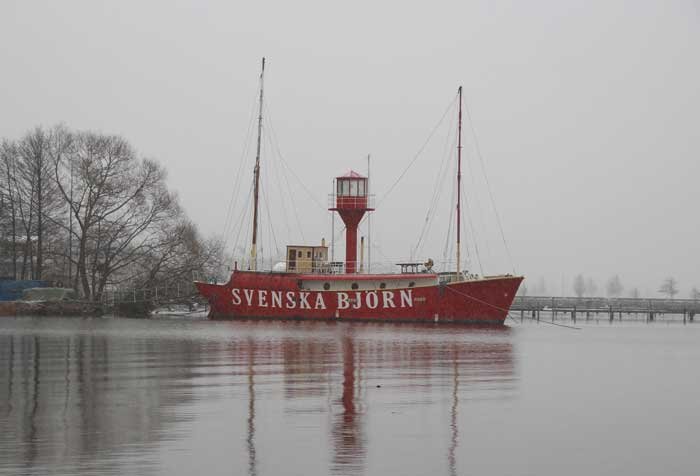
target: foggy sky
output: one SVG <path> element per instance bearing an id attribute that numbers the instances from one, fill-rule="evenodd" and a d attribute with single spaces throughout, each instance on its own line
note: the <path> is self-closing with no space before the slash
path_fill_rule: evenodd
<path id="1" fill-rule="evenodd" d="M 527 275 L 530 289 L 543 276 L 550 292 L 571 294 L 571 281 L 578 272 L 602 282 L 617 272 L 627 288 L 638 286 L 643 294 L 653 295 L 665 276 L 678 278 L 683 298 L 700 280 L 700 14 L 697 2 L 623 1 L 585 2 L 536 1 L 522 2 L 331 2 L 77 1 L 0 2 L 0 137 L 17 138 L 33 126 L 64 123 L 70 127 L 124 135 L 143 155 L 156 158 L 169 169 L 169 184 L 177 191 L 187 212 L 206 234 L 221 234 L 257 90 L 260 57 L 268 57 L 265 94 L 281 154 L 324 207 L 334 177 L 350 169 L 366 172 L 366 155 L 371 153 L 373 189 L 380 198 L 414 156 L 462 84 L 516 272 Z M 372 236 L 381 251 L 372 251 L 375 260 L 406 258 L 420 235 L 447 138 L 439 135 L 374 214 Z M 479 250 L 486 273 L 513 272 L 492 215 L 482 173 L 475 166 L 475 180 L 465 178 L 480 205 Z M 305 242 L 330 239 L 330 218 L 290 176 Z M 279 248 L 302 238 L 288 212 L 270 211 Z M 442 256 L 448 212 L 436 218 L 422 258 Z M 478 165 L 472 138 L 465 134 L 466 165 Z M 251 179 L 253 148 L 248 151 L 243 168 L 244 193 Z M 271 147 L 265 145 L 263 170 L 270 167 Z M 449 183 L 443 209 L 449 208 Z M 269 179 L 271 198 L 276 183 Z"/>

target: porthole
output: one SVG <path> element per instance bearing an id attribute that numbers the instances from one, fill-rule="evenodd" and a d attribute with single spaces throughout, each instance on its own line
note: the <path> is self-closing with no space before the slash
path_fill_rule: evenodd
<path id="1" fill-rule="evenodd" d="M 351 288 L 351 289 L 355 290 L 358 289 L 358 283 L 352 283 Z"/>
<path id="2" fill-rule="evenodd" d="M 410 283 L 409 281 L 408 287 L 413 287 L 415 286 L 415 282 L 411 281 Z"/>
<path id="3" fill-rule="evenodd" d="M 330 283 L 327 282 L 323 284 L 323 289 L 325 290 L 329 290 L 330 288 Z"/>
<path id="4" fill-rule="evenodd" d="M 380 283 L 380 289 L 385 289 L 386 287 L 386 283 L 382 283 L 384 282 Z"/>

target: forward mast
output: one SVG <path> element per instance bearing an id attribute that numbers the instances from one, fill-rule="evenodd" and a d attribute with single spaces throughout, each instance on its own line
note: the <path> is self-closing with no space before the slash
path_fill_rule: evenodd
<path id="1" fill-rule="evenodd" d="M 259 109 L 256 158 L 254 170 L 254 200 L 253 223 L 252 238 L 250 258 L 250 269 L 255 272 L 257 268 L 257 237 L 258 225 L 259 203 L 259 188 L 260 166 L 261 142 L 263 111 L 263 102 L 265 58 L 263 56 L 260 78 Z"/>

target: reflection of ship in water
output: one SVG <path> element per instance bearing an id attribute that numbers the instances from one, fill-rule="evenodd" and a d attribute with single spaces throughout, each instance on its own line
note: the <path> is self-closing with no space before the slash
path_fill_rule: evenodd
<path id="1" fill-rule="evenodd" d="M 346 474 L 362 473 L 363 464 L 366 454 L 366 444 L 365 437 L 362 427 L 362 410 L 357 408 L 356 396 L 361 397 L 361 390 L 360 386 L 364 383 L 361 377 L 356 379 L 361 369 L 361 361 L 356 362 L 358 355 L 355 346 L 355 341 L 351 333 L 344 333 L 341 342 L 341 348 L 343 376 L 342 385 L 342 396 L 340 400 L 342 404 L 342 410 L 339 414 L 333 415 L 333 422 L 332 439 L 334 448 L 333 457 L 333 473 Z"/>
<path id="2" fill-rule="evenodd" d="M 237 322 L 212 329 L 184 325 L 163 338 L 163 330 L 171 324 L 154 325 L 146 336 L 130 329 L 129 335 L 110 331 L 108 321 L 100 333 L 77 320 L 56 332 L 23 331 L 14 335 L 0 333 L 0 452 L 11 450 L 0 464 L 0 473 L 11 466 L 19 472 L 55 470 L 59 472 L 128 473 L 134 464 L 140 474 L 159 471 L 162 444 L 178 440 L 197 449 L 193 427 L 203 430 L 219 443 L 220 461 L 252 475 L 265 474 L 286 455 L 300 474 L 360 474 L 375 466 L 377 453 L 384 463 L 400 456 L 395 452 L 420 450 L 443 462 L 448 474 L 457 474 L 458 463 L 469 455 L 466 447 L 459 445 L 471 429 L 463 424 L 472 399 L 507 398 L 516 384 L 511 332 L 506 328 L 477 329 L 458 327 L 367 323 L 271 322 Z M 217 429 L 200 426 L 211 408 L 217 408 Z M 422 434 L 430 434 L 429 449 L 417 443 Z M 427 431 L 417 428 L 413 416 L 420 415 Z M 216 445 L 207 445 L 207 458 L 215 458 Z M 400 440 L 411 430 L 413 441 Z"/>
<path id="3" fill-rule="evenodd" d="M 257 458 L 267 459 L 275 456 L 256 454 L 255 446 L 255 387 L 254 382 L 255 368 L 277 363 L 281 365 L 285 414 L 302 418 L 325 412 L 330 418 L 329 464 L 331 474 L 363 474 L 365 470 L 368 449 L 382 441 L 370 441 L 367 428 L 369 419 L 380 413 L 395 413 L 391 409 L 424 404 L 433 390 L 449 396 L 449 420 L 437 423 L 445 428 L 445 443 L 442 447 L 449 474 L 456 474 L 459 450 L 459 417 L 460 395 L 478 398 L 501 398 L 514 388 L 516 379 L 510 332 L 507 328 L 487 329 L 441 328 L 407 325 L 353 324 L 328 325 L 332 332 L 283 339 L 272 342 L 241 341 L 242 346 L 235 347 L 240 354 L 236 357 L 242 361 L 243 353 L 256 361 L 249 368 L 249 401 L 248 428 L 249 474 L 256 474 L 255 466 Z"/>

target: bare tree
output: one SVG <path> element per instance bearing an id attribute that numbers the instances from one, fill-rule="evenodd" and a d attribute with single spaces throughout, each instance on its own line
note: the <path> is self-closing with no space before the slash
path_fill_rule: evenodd
<path id="1" fill-rule="evenodd" d="M 16 144 L 4 140 L 0 146 L 0 163 L 2 166 L 0 185 L 0 194 L 3 202 L 2 213 L 3 243 L 6 249 L 2 256 L 10 255 L 12 265 L 11 275 L 12 279 L 17 279 L 17 246 L 18 242 L 17 229 L 17 195 L 15 175 L 16 171 L 17 153 Z M 9 270 L 5 270 L 5 272 L 9 274 Z"/>
<path id="2" fill-rule="evenodd" d="M 28 253 L 32 279 L 43 279 L 46 254 L 47 237 L 52 236 L 55 229 L 56 214 L 62 202 L 53 177 L 53 164 L 50 158 L 51 131 L 37 127 L 22 138 L 17 144 L 19 164 L 17 178 L 20 182 L 19 189 L 25 191 L 25 198 L 24 202 L 29 208 L 28 212 L 22 214 L 26 237 L 24 262 L 26 263 Z M 36 260 L 34 265 L 33 254 Z"/>
<path id="3" fill-rule="evenodd" d="M 193 273 L 197 274 L 204 278 L 218 275 L 218 267 L 223 261 L 223 245 L 221 240 L 216 239 L 204 240 L 200 238 L 195 226 L 184 218 L 182 220 L 165 223 L 160 232 L 161 239 L 157 245 L 147 251 L 138 263 L 142 277 L 142 285 L 148 288 L 173 286 L 179 283 L 191 286 Z"/>
<path id="4" fill-rule="evenodd" d="M 123 138 L 87 132 L 76 134 L 66 141 L 71 145 L 54 153 L 54 170 L 56 183 L 65 201 L 70 204 L 70 209 L 76 223 L 75 233 L 78 249 L 74 287 L 79 288 L 86 298 L 99 300 L 105 287 L 113 276 L 121 271 L 126 270 L 157 242 L 155 225 L 161 222 L 174 219 L 180 213 L 174 196 L 165 187 L 165 172 L 155 161 L 138 158 L 134 150 Z M 71 194 L 67 172 L 70 168 L 75 175 Z"/>
<path id="5" fill-rule="evenodd" d="M 629 293 L 629 297 L 637 299 L 640 297 L 640 293 L 638 288 L 636 287 L 634 288 L 632 288 Z"/>
<path id="6" fill-rule="evenodd" d="M 668 298 L 673 299 L 676 294 L 678 294 L 678 290 L 677 283 L 676 279 L 672 277 L 667 277 L 661 285 L 658 291 L 659 292 L 667 296 Z"/>
<path id="7" fill-rule="evenodd" d="M 612 297 L 614 298 L 619 297 L 622 293 L 624 288 L 618 275 L 615 275 L 609 279 L 606 285 L 606 292 L 608 297 Z"/>
<path id="8" fill-rule="evenodd" d="M 541 276 L 538 281 L 535 291 L 536 294 L 542 296 L 546 295 L 547 291 L 547 288 L 545 278 Z"/>
<path id="9" fill-rule="evenodd" d="M 573 284 L 573 288 L 575 295 L 579 298 L 583 297 L 586 291 L 586 286 L 584 278 L 582 274 L 578 274 L 574 279 Z"/>
<path id="10" fill-rule="evenodd" d="M 596 284 L 593 280 L 593 279 L 589 277 L 586 281 L 586 286 L 585 286 L 587 294 L 592 297 L 596 295 L 598 291 L 598 288 Z"/>
<path id="11" fill-rule="evenodd" d="M 700 300 L 700 289 L 697 287 L 693 287 L 691 290 L 690 295 L 691 299 L 698 300 Z"/>
<path id="12" fill-rule="evenodd" d="M 120 137 L 88 132 L 74 132 L 61 125 L 50 129 L 36 128 L 17 141 L 2 141 L 0 149 L 0 273 L 16 279 L 70 276 L 71 285 L 87 299 L 99 300 L 107 287 L 125 283 L 152 286 L 177 282 L 191 284 L 193 271 L 212 276 L 223 261 L 221 240 L 203 240 L 179 206 L 177 198 L 167 187 L 165 170 L 155 161 L 139 157 L 128 142 Z M 76 243 L 77 253 L 73 253 L 72 242 Z"/>

